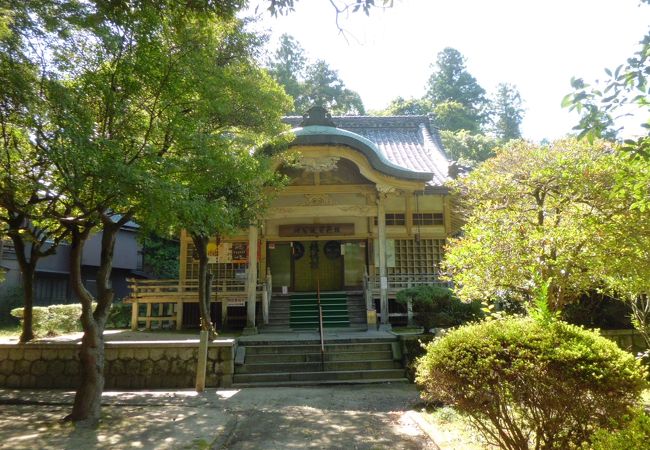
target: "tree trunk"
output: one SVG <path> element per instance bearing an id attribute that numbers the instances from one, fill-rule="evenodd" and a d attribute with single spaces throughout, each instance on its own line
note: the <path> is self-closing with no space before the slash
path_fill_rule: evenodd
<path id="1" fill-rule="evenodd" d="M 20 338 L 20 343 L 25 343 L 34 339 L 33 326 L 33 289 L 35 278 L 36 264 L 38 260 L 38 253 L 30 249 L 30 253 L 31 257 L 28 259 L 26 251 L 27 247 L 23 238 L 20 232 L 24 219 L 17 217 L 10 224 L 9 234 L 13 242 L 16 256 L 21 271 L 24 303 L 23 307 L 22 330 Z"/>
<path id="2" fill-rule="evenodd" d="M 103 333 L 113 299 L 113 290 L 109 287 L 115 241 L 122 224 L 125 222 L 124 218 L 114 224 L 109 217 L 102 217 L 102 235 L 100 265 L 97 274 L 97 304 L 94 310 L 92 306 L 93 298 L 83 285 L 81 273 L 81 259 L 84 245 L 90 233 L 91 227 L 85 228 L 81 231 L 77 228 L 72 229 L 71 262 L 71 277 L 73 289 L 81 302 L 82 308 L 81 321 L 84 333 L 79 353 L 80 369 L 80 382 L 76 393 L 72 412 L 64 419 L 72 421 L 81 426 L 95 426 L 100 418 L 101 398 L 105 382 L 104 373 L 104 344 Z"/>
<path id="3" fill-rule="evenodd" d="M 33 308 L 34 294 L 35 272 L 35 264 L 31 263 L 27 263 L 24 268 L 21 268 L 22 274 L 23 297 L 24 303 L 23 308 L 22 329 L 19 341 L 21 343 L 29 342 L 34 339 L 33 324 Z"/>
<path id="4" fill-rule="evenodd" d="M 207 296 L 209 291 L 208 283 L 210 278 L 208 275 L 208 264 L 207 247 L 209 240 L 207 236 L 192 234 L 192 239 L 198 255 L 199 264 L 198 271 L 198 293 L 199 297 L 198 301 L 199 305 L 201 320 L 201 329 L 210 332 L 212 338 L 214 331 L 214 329 L 211 321 L 209 304 L 210 300 Z"/>

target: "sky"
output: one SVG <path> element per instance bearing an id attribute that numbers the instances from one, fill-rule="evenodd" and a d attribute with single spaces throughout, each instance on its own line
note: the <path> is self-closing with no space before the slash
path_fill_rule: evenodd
<path id="1" fill-rule="evenodd" d="M 577 122 L 577 117 L 561 107 L 562 98 L 571 91 L 570 77 L 581 77 L 590 82 L 605 78 L 604 67 L 615 68 L 635 52 L 650 23 L 650 6 L 640 5 L 638 0 L 395 0 L 393 8 L 372 10 L 369 17 L 360 12 L 340 17 L 340 24 L 345 31 L 342 35 L 336 27 L 335 11 L 328 0 L 298 0 L 295 11 L 275 19 L 265 12 L 255 29 L 270 33 L 269 48 L 274 48 L 280 35 L 288 33 L 298 40 L 311 60 L 324 59 L 339 75 L 347 87 L 359 93 L 367 110 L 383 109 L 396 97 L 421 97 L 438 53 L 446 47 L 453 47 L 465 55 L 468 70 L 490 95 L 499 82 L 515 84 L 524 99 L 525 116 L 521 127 L 524 137 L 532 140 L 553 139 L 566 135 Z M 623 121 L 623 137 L 640 133 L 638 125 L 646 117 L 638 116 Z"/>

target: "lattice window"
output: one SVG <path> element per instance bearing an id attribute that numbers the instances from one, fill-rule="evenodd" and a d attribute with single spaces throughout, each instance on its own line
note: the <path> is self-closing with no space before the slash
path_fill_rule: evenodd
<path id="1" fill-rule="evenodd" d="M 387 268 L 388 274 L 437 274 L 439 270 L 440 265 L 443 255 L 444 239 L 420 239 L 419 241 L 413 240 L 395 240 L 395 267 L 391 267 Z"/>
<path id="2" fill-rule="evenodd" d="M 444 225 L 444 218 L 443 213 L 413 213 L 413 225 Z"/>
<path id="3" fill-rule="evenodd" d="M 405 226 L 405 214 L 401 213 L 385 213 L 385 221 L 387 226 Z M 375 225 L 378 225 L 378 219 L 375 217 L 374 221 Z"/>
<path id="4" fill-rule="evenodd" d="M 208 271 L 211 272 L 216 279 L 235 279 L 239 273 L 240 278 L 243 272 L 247 269 L 247 263 L 208 263 Z M 186 280 L 198 280 L 198 259 L 195 259 L 195 248 L 192 242 L 188 242 L 187 246 L 186 269 Z"/>

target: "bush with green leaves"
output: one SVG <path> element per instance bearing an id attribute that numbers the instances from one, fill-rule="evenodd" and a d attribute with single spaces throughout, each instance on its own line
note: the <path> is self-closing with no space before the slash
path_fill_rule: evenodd
<path id="1" fill-rule="evenodd" d="M 45 307 L 33 307 L 33 327 L 34 333 L 38 336 L 51 336 L 73 332 L 82 331 L 80 319 L 82 309 L 80 304 L 65 304 L 63 305 L 53 305 Z M 16 308 L 11 311 L 11 315 L 22 320 L 24 308 Z"/>
<path id="2" fill-rule="evenodd" d="M 608 430 L 597 430 L 593 435 L 590 446 L 584 446 L 592 450 L 627 450 L 631 449 L 638 450 L 650 450 L 650 416 L 643 411 L 638 411 L 631 416 L 630 420 L 625 422 L 621 428 L 614 431 Z"/>
<path id="3" fill-rule="evenodd" d="M 431 285 L 425 285 L 402 290 L 397 293 L 396 299 L 399 303 L 406 304 L 411 299 L 413 306 L 413 310 L 416 314 L 414 318 L 416 322 L 427 330 L 433 327 L 451 327 L 460 325 L 483 317 L 480 302 L 476 301 L 467 303 L 462 301 L 455 297 L 450 289 L 443 287 Z"/>
<path id="4" fill-rule="evenodd" d="M 447 403 L 465 414 L 490 443 L 506 449 L 567 449 L 587 443 L 595 429 L 613 429 L 638 404 L 641 392 L 647 385 L 645 370 L 635 358 L 595 332 L 541 314 L 536 317 L 507 317 L 459 327 L 428 345 L 426 354 L 418 362 L 416 380 L 426 401 Z"/>
<path id="5" fill-rule="evenodd" d="M 111 307 L 108 317 L 108 323 L 114 328 L 128 328 L 130 325 L 132 308 L 132 304 L 126 303 L 122 300 L 114 303 Z"/>
<path id="6" fill-rule="evenodd" d="M 22 304 L 23 304 L 23 291 L 21 287 L 16 286 L 5 288 L 0 291 L 0 324 L 5 325 L 13 325 L 17 323 L 16 319 L 10 314 L 12 310 Z"/>

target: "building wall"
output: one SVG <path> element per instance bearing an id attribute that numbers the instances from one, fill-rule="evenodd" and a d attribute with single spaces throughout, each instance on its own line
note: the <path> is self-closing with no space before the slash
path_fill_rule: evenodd
<path id="1" fill-rule="evenodd" d="M 360 173 L 354 162 L 341 158 L 336 169 L 320 172 L 281 167 L 277 170 L 291 178 L 289 185 L 278 193 L 271 203 L 259 232 L 260 248 L 258 277 L 263 280 L 267 265 L 266 244 L 270 242 L 288 242 L 302 240 L 367 240 L 369 249 L 368 262 L 368 272 L 373 275 L 378 265 L 376 251 L 379 232 L 377 224 L 377 204 L 379 193 L 375 184 Z M 400 224 L 387 223 L 386 237 L 390 242 L 388 247 L 389 251 L 397 250 L 401 263 L 396 265 L 394 258 L 389 258 L 393 272 L 420 267 L 419 273 L 434 273 L 441 258 L 446 238 L 452 233 L 450 203 L 446 191 L 425 188 L 424 183 L 406 182 L 377 175 L 382 182 L 395 182 L 392 191 L 384 195 L 384 209 L 387 216 L 401 216 Z M 281 232 L 282 225 L 300 225 L 352 224 L 354 232 L 348 235 L 292 236 Z M 198 263 L 193 257 L 191 242 L 184 233 L 181 237 L 181 279 L 195 279 Z M 227 277 L 246 268 L 247 262 L 234 263 L 232 270 L 226 270 L 216 260 L 210 268 L 217 277 Z M 247 243 L 247 230 L 235 235 L 223 237 L 223 242 L 236 242 Z M 436 222 L 427 224 L 418 223 L 416 218 L 423 215 L 436 215 Z M 414 262 L 406 262 L 405 258 L 411 258 Z M 223 253 L 224 245 L 217 248 Z"/>
<path id="2" fill-rule="evenodd" d="M 70 287 L 69 274 L 70 246 L 66 243 L 61 243 L 54 254 L 38 260 L 35 287 L 35 304 L 42 306 L 75 302 L 76 299 Z M 111 280 L 112 287 L 115 292 L 116 300 L 127 296 L 129 291 L 126 279 L 131 276 L 131 271 L 138 270 L 139 253 L 142 246 L 138 241 L 136 230 L 132 229 L 124 229 L 119 232 L 116 242 Z M 12 243 L 6 240 L 1 260 L 5 269 L 4 282 L 0 282 L 0 302 L 5 301 L 15 290 L 21 286 L 21 274 Z M 85 245 L 82 262 L 82 276 L 84 284 L 91 293 L 96 294 L 95 279 L 101 251 L 101 233 L 92 236 Z"/>

